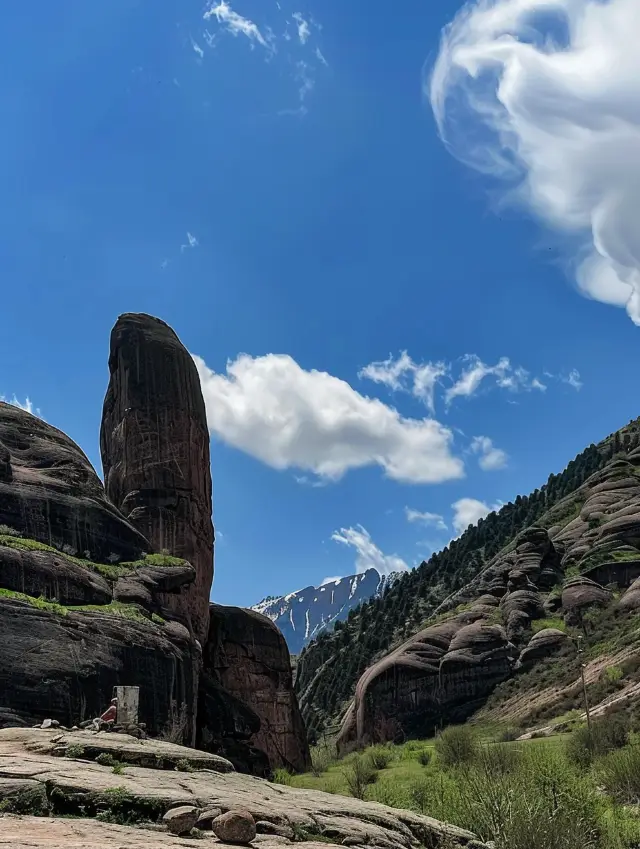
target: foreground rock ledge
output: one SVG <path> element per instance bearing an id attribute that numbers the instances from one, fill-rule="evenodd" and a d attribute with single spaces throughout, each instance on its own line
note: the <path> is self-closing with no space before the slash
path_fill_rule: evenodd
<path id="1" fill-rule="evenodd" d="M 57 734 L 36 729 L 0 729 L 0 800 L 15 798 L 16 789 L 40 796 L 51 807 L 50 816 L 43 818 L 0 814 L 0 845 L 22 849 L 38 847 L 45 849 L 116 849 L 123 847 L 162 849 L 186 844 L 183 839 L 158 831 L 135 827 L 113 825 L 92 819 L 60 820 L 58 814 L 86 811 L 112 794 L 115 788 L 135 805 L 153 807 L 159 820 L 166 811 L 176 806 L 193 805 L 201 809 L 217 807 L 223 812 L 240 809 L 248 811 L 256 820 L 289 827 L 309 846 L 326 847 L 326 841 L 386 849 L 447 849 L 451 847 L 484 848 L 471 833 L 407 811 L 322 792 L 288 787 L 234 772 L 222 773 L 207 769 L 191 772 L 128 766 L 120 774 L 91 760 L 56 756 L 48 750 Z M 289 845 L 290 841 L 280 835 L 257 835 L 255 845 L 268 847 Z M 152 755 L 156 745 L 160 761 L 167 746 L 148 739 L 144 744 Z M 194 760 L 195 750 L 182 748 L 185 761 Z M 73 734 L 65 734 L 66 743 L 75 743 Z M 102 735 L 95 735 L 97 747 Z M 173 746 L 172 755 L 181 747 Z M 206 840 L 215 840 L 212 833 Z"/>

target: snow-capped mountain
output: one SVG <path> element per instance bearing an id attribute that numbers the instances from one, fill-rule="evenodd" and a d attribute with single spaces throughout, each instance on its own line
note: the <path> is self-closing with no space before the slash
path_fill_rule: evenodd
<path id="1" fill-rule="evenodd" d="M 251 608 L 269 617 L 283 633 L 292 654 L 298 654 L 304 646 L 324 629 L 332 627 L 336 621 L 346 619 L 349 611 L 371 597 L 382 594 L 397 578 L 397 573 L 382 576 L 372 568 L 363 573 L 329 581 L 318 587 L 311 586 L 279 597 L 269 596 Z"/>

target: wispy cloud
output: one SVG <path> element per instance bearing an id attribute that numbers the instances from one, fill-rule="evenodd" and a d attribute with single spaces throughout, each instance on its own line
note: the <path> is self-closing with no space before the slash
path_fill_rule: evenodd
<path id="1" fill-rule="evenodd" d="M 405 507 L 405 513 L 407 520 L 412 523 L 418 523 L 425 526 L 433 527 L 437 530 L 447 531 L 447 526 L 442 515 L 429 512 L 422 512 L 412 508 Z"/>
<path id="2" fill-rule="evenodd" d="M 226 0 L 210 0 L 209 5 L 203 16 L 205 21 L 214 28 L 214 32 L 205 31 L 201 38 L 210 47 L 215 47 L 219 40 L 219 35 L 227 32 L 236 37 L 240 36 L 247 41 L 252 49 L 257 45 L 263 48 L 265 61 L 272 63 L 280 75 L 286 75 L 296 86 L 296 106 L 289 105 L 279 110 L 278 114 L 304 116 L 307 112 L 307 101 L 316 84 L 319 69 L 329 66 L 317 42 L 322 26 L 311 17 L 295 11 L 290 17 L 286 17 L 279 4 L 261 9 L 262 19 L 261 24 L 241 14 Z M 192 47 L 202 59 L 203 51 L 199 44 L 192 40 Z M 295 36 L 290 32 L 295 25 Z"/>
<path id="3" fill-rule="evenodd" d="M 199 245 L 197 238 L 189 232 L 186 233 L 187 238 L 187 244 L 182 244 L 180 249 L 182 254 L 185 249 L 193 249 Z"/>
<path id="4" fill-rule="evenodd" d="M 206 21 L 214 18 L 229 32 L 235 37 L 242 35 L 246 37 L 252 44 L 257 43 L 268 50 L 274 50 L 273 45 L 268 42 L 262 34 L 259 28 L 254 22 L 249 19 L 244 17 L 232 9 L 230 5 L 224 0 L 211 4 L 203 16 Z"/>
<path id="5" fill-rule="evenodd" d="M 310 34 L 310 27 L 309 22 L 305 20 L 300 12 L 295 12 L 292 17 L 296 21 L 299 41 L 303 46 L 308 41 Z"/>
<path id="6" fill-rule="evenodd" d="M 390 355 L 388 359 L 371 363 L 360 370 L 358 376 L 386 386 L 394 391 L 408 392 L 421 401 L 432 414 L 435 408 L 435 393 L 438 386 L 443 388 L 444 400 L 447 408 L 455 398 L 471 397 L 479 391 L 488 378 L 492 378 L 492 385 L 513 392 L 545 391 L 546 387 L 537 377 L 532 377 L 526 369 L 512 365 L 508 357 L 503 357 L 494 365 L 487 364 L 476 355 L 465 355 L 457 363 L 433 362 L 415 362 L 405 350 L 396 357 Z"/>
<path id="7" fill-rule="evenodd" d="M 578 371 L 574 369 L 565 377 L 559 377 L 562 381 L 578 391 L 582 388 L 583 384 L 580 375 Z"/>
<path id="8" fill-rule="evenodd" d="M 479 457 L 478 462 L 480 468 L 486 471 L 496 470 L 506 467 L 508 460 L 508 456 L 505 451 L 494 446 L 492 441 L 489 437 L 483 436 L 477 436 L 473 438 L 471 445 L 471 451 Z"/>
<path id="9" fill-rule="evenodd" d="M 491 177 L 506 181 L 505 197 L 523 207 L 565 238 L 580 293 L 589 298 L 625 309 L 635 325 L 640 325 L 640 182 L 640 53 L 637 36 L 640 19 L 638 0 L 477 0 L 467 3 L 443 32 L 438 58 L 426 86 L 441 137 L 457 158 Z"/>
<path id="10" fill-rule="evenodd" d="M 24 401 L 20 401 L 15 394 L 11 398 L 2 395 L 0 395 L 0 401 L 4 402 L 21 409 L 40 418 L 42 418 L 39 408 L 35 408 L 29 397 L 26 397 Z"/>
<path id="11" fill-rule="evenodd" d="M 192 47 L 194 51 L 198 56 L 201 60 L 204 56 L 204 51 L 200 45 L 194 40 L 192 39 L 191 41 Z"/>
<path id="12" fill-rule="evenodd" d="M 357 575 L 372 568 L 377 570 L 380 575 L 387 575 L 393 572 L 407 571 L 409 568 L 406 562 L 396 554 L 386 555 L 380 549 L 372 540 L 368 531 L 361 525 L 348 528 L 343 528 L 333 533 L 331 538 L 336 542 L 353 548 L 356 553 L 355 567 Z"/>

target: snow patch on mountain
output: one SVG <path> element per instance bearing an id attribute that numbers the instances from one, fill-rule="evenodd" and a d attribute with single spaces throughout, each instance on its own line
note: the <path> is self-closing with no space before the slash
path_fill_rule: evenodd
<path id="1" fill-rule="evenodd" d="M 316 637 L 320 632 L 347 618 L 350 611 L 368 599 L 381 595 L 395 582 L 399 573 L 382 576 L 373 567 L 362 573 L 342 578 L 326 578 L 319 587 L 312 586 L 281 596 L 269 596 L 251 608 L 269 617 L 280 629 L 284 636 L 292 653 L 297 655 L 306 644 Z"/>

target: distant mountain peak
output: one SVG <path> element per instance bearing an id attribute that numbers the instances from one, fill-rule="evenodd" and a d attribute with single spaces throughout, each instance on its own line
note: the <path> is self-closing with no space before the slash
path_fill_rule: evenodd
<path id="1" fill-rule="evenodd" d="M 318 586 L 309 586 L 282 596 L 268 596 L 250 609 L 268 616 L 282 632 L 292 653 L 297 655 L 306 644 L 316 637 L 320 632 L 332 628 L 335 622 L 345 620 L 350 611 L 372 597 L 380 595 L 397 579 L 397 573 L 381 576 L 376 569 L 371 568 L 362 573 L 341 578 L 326 579 Z"/>

